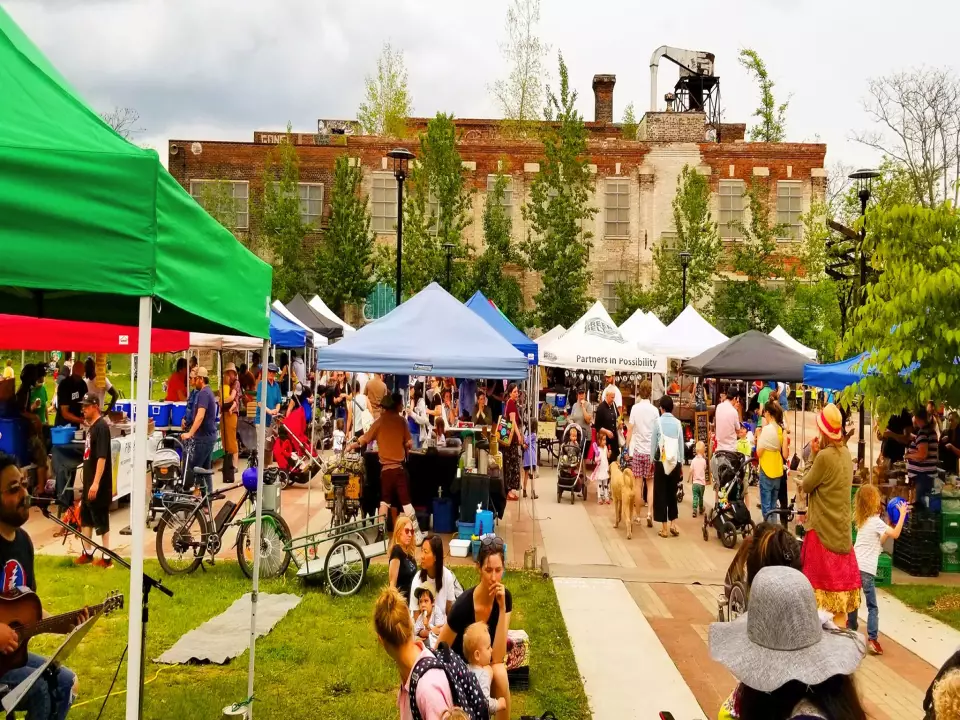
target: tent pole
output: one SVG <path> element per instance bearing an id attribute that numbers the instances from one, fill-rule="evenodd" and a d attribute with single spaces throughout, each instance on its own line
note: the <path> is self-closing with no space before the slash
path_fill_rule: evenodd
<path id="1" fill-rule="evenodd" d="M 147 434 L 149 414 L 149 382 L 152 322 L 152 300 L 150 296 L 142 296 L 139 303 L 138 341 L 136 384 L 136 407 L 138 420 L 135 424 L 134 458 L 130 508 L 131 544 L 129 603 L 127 674 L 126 686 L 127 696 L 125 720 L 138 720 L 143 717 L 143 644 L 142 629 L 144 618 L 139 611 L 143 602 L 144 549 L 146 514 L 146 488 L 145 483 L 147 459 Z"/>
<path id="2" fill-rule="evenodd" d="M 260 383 L 260 402 L 257 409 L 259 423 L 257 429 L 257 493 L 255 530 L 253 536 L 254 559 L 251 606 L 248 679 L 247 699 L 252 700 L 254 692 L 256 625 L 256 620 L 259 586 L 260 556 L 260 541 L 262 522 L 263 479 L 265 458 L 266 422 L 267 372 L 262 372 Z M 264 340 L 262 358 L 268 358 L 269 340 Z M 252 701 L 249 706 L 247 718 L 252 720 L 254 707 Z"/>
<path id="3" fill-rule="evenodd" d="M 800 386 L 801 390 L 801 412 L 803 421 L 800 426 L 801 428 L 801 459 L 805 448 L 805 428 L 806 422 L 805 411 L 805 398 L 806 396 L 805 385 L 801 384 Z"/>
<path id="4" fill-rule="evenodd" d="M 311 442 L 310 449 L 311 453 L 315 451 L 316 446 L 315 442 L 317 419 L 317 381 L 316 354 L 317 350 L 315 349 L 313 358 L 311 358 L 311 362 L 314 366 L 313 393 L 312 398 L 313 407 L 311 427 Z M 307 514 L 305 534 L 310 535 L 311 506 L 312 484 L 312 479 L 307 485 Z M 305 362 L 305 369 L 310 366 Z"/>

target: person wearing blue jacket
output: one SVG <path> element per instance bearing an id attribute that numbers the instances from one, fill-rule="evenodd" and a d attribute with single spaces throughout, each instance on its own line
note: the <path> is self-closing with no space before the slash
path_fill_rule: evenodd
<path id="1" fill-rule="evenodd" d="M 665 538 L 680 535 L 676 522 L 678 516 L 677 497 L 678 484 L 682 482 L 682 469 L 684 461 L 684 449 L 682 424 L 672 413 L 674 400 L 668 395 L 663 395 L 659 408 L 661 414 L 653 428 L 651 444 L 654 464 L 654 521 L 661 523 L 660 537 Z"/>

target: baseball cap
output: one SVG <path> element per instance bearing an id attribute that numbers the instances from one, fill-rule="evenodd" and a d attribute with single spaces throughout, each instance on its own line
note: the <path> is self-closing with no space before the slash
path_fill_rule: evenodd
<path id="1" fill-rule="evenodd" d="M 209 378 L 208 372 L 206 368 L 202 366 L 196 366 L 191 372 L 191 377 Z"/>
<path id="2" fill-rule="evenodd" d="M 83 397 L 81 401 L 81 405 L 86 406 L 100 406 L 100 397 L 93 393 L 86 393 Z"/>

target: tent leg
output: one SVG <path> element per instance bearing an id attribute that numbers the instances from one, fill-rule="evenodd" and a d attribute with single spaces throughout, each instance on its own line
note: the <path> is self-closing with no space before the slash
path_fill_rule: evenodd
<path id="1" fill-rule="evenodd" d="M 806 419 L 805 415 L 806 411 L 805 408 L 806 386 L 802 384 L 800 385 L 801 391 L 801 413 L 802 417 L 801 428 L 801 458 L 806 445 L 805 440 L 805 431 Z"/>
<path id="2" fill-rule="evenodd" d="M 311 361 L 314 365 L 313 393 L 312 397 L 313 407 L 311 429 L 311 440 L 310 451 L 314 452 L 316 447 L 315 440 L 317 420 L 317 370 L 315 366 L 315 359 L 311 357 Z M 307 504 L 306 535 L 310 534 L 312 481 L 308 483 L 307 492 Z M 305 368 L 311 366 L 307 364 L 305 358 Z"/>
<path id="3" fill-rule="evenodd" d="M 267 377 L 268 372 L 261 372 L 260 395 L 262 402 L 258 403 L 257 452 L 258 456 L 256 518 L 253 536 L 254 560 L 251 603 L 248 680 L 247 698 L 252 700 L 254 693 L 256 622 L 259 584 L 260 558 L 260 540 L 262 521 L 263 478 L 265 458 Z M 269 341 L 264 340 L 262 359 L 268 357 Z M 251 701 L 247 717 L 252 720 L 254 707 Z"/>
<path id="4" fill-rule="evenodd" d="M 135 427 L 133 479 L 131 486 L 130 518 L 131 536 L 131 559 L 130 582 L 128 600 L 130 609 L 128 627 L 128 635 L 126 720 L 137 720 L 143 717 L 143 644 L 142 629 L 144 618 L 138 611 L 142 604 L 143 596 L 144 552 L 146 514 L 146 487 L 144 481 L 146 474 L 149 385 L 152 320 L 152 299 L 148 295 L 140 298 L 139 310 L 136 392 L 137 421 Z"/>

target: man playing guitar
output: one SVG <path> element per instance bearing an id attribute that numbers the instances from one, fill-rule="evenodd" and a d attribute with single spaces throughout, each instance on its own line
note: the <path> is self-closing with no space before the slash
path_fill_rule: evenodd
<path id="1" fill-rule="evenodd" d="M 7 594 L 24 587 L 36 592 L 36 580 L 34 572 L 34 549 L 31 538 L 21 527 L 29 517 L 28 496 L 23 476 L 14 457 L 0 452 L 0 582 L 0 593 Z M 42 679 L 35 683 L 16 709 L 27 713 L 27 720 L 65 719 L 73 700 L 76 690 L 76 674 L 61 666 L 57 671 L 55 690 Z M 12 689 L 24 680 L 46 661 L 42 657 L 29 652 L 26 665 L 8 671 L 0 677 L 0 683 Z M 21 642 L 18 633 L 7 624 L 0 623 L 0 654 L 6 655 L 15 651 Z M 86 619 L 85 611 L 78 616 L 80 623 Z"/>

